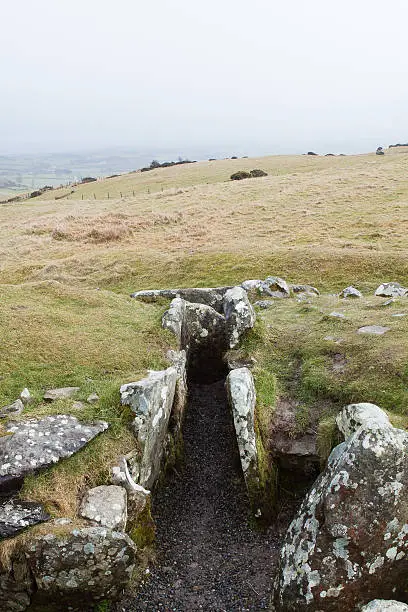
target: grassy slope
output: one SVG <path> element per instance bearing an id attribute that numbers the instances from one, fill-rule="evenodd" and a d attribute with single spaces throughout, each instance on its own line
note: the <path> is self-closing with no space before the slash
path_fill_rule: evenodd
<path id="1" fill-rule="evenodd" d="M 79 187 L 68 199 L 38 199 L 0 206 L 0 266 L 2 349 L 0 360 L 0 399 L 4 403 L 14 400 L 23 386 L 28 386 L 37 399 L 28 412 L 35 414 L 51 410 L 40 402 L 43 387 L 71 384 L 81 386 L 82 399 L 95 389 L 103 398 L 98 406 L 75 412 L 71 403 L 51 408 L 59 411 L 63 409 L 86 418 L 105 418 L 113 423 L 110 433 L 93 442 L 88 449 L 40 478 L 27 480 L 24 495 L 48 501 L 49 509 L 58 514 L 74 514 L 77 495 L 87 485 L 103 482 L 114 456 L 129 449 L 131 442 L 125 431 L 128 416 L 118 406 L 118 385 L 141 376 L 147 367 L 160 367 L 170 339 L 159 327 L 161 308 L 132 302 L 126 295 L 134 289 L 175 286 L 201 286 L 239 282 L 246 278 L 278 274 L 290 280 L 315 284 L 322 290 L 338 290 L 351 283 L 369 292 L 382 280 L 397 280 L 408 284 L 407 242 L 408 155 L 395 150 L 381 158 L 374 155 L 342 157 L 271 157 L 258 160 L 232 160 L 195 164 L 129 175 Z M 329 397 L 334 404 L 351 399 L 372 400 L 403 415 L 407 407 L 406 384 L 407 343 L 405 319 L 391 319 L 393 331 L 383 338 L 360 337 L 354 331 L 363 322 L 389 323 L 389 312 L 365 303 L 343 305 L 351 311 L 347 323 L 325 319 L 325 310 L 341 308 L 329 298 L 319 298 L 317 310 L 287 300 L 267 313 L 252 340 L 252 349 L 258 352 L 260 401 L 271 407 L 270 382 L 264 373 L 272 369 L 278 376 L 278 392 L 283 391 L 294 363 L 300 363 L 301 375 L 297 392 L 306 408 L 299 416 L 300 427 L 307 423 L 307 411 L 316 398 Z M 229 175 L 237 169 L 265 168 L 269 177 L 229 183 Z M 330 370 L 332 351 L 346 354 L 347 366 L 341 377 Z M 328 333 L 340 331 L 345 343 L 333 346 L 322 340 Z M 114 200 L 120 191 L 136 195 Z"/>

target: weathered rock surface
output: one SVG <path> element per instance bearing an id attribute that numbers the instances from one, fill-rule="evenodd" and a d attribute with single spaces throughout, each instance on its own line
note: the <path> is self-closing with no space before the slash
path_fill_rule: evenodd
<path id="1" fill-rule="evenodd" d="M 270 299 L 272 300 L 259 300 L 255 302 L 254 301 L 254 306 L 257 306 L 262 309 L 267 309 L 271 308 L 274 304 L 274 300 Z"/>
<path id="2" fill-rule="evenodd" d="M 402 297 L 408 293 L 408 289 L 403 287 L 397 282 L 390 282 L 388 283 L 383 283 L 376 289 L 375 294 L 376 296 L 387 297 Z"/>
<path id="3" fill-rule="evenodd" d="M 204 304 L 210 306 L 219 312 L 222 310 L 222 304 L 224 293 L 231 287 L 219 287 L 215 288 L 196 288 L 174 289 L 159 290 L 139 291 L 131 294 L 131 297 L 147 302 L 153 302 L 160 298 L 173 299 L 178 297 L 188 302 Z"/>
<path id="4" fill-rule="evenodd" d="M 340 292 L 339 297 L 347 299 L 351 299 L 362 298 L 363 296 L 361 292 L 354 287 L 352 286 L 348 286 Z"/>
<path id="5" fill-rule="evenodd" d="M 175 335 L 179 342 L 181 342 L 182 335 L 182 331 L 183 323 L 185 318 L 185 314 L 186 302 L 182 298 L 176 297 L 178 298 L 174 298 L 170 304 L 169 308 L 164 314 L 162 318 L 162 327 L 171 331 Z"/>
<path id="6" fill-rule="evenodd" d="M 93 404 L 91 403 L 96 403 L 98 402 L 100 398 L 98 394 L 94 392 L 90 394 L 87 399 L 87 402 Z"/>
<path id="7" fill-rule="evenodd" d="M 295 284 L 291 284 L 293 285 L 289 285 L 290 290 L 295 294 L 301 294 L 306 295 L 311 297 L 315 297 L 320 295 L 320 293 L 317 288 L 314 287 L 309 285 Z"/>
<path id="8" fill-rule="evenodd" d="M 108 423 L 101 421 L 90 423 L 81 423 L 75 417 L 66 415 L 57 415 L 55 416 L 48 416 L 41 419 L 29 419 L 19 422 L 9 422 L 7 428 L 9 435 L 0 436 L 0 492 L 13 491 L 19 488 L 24 477 L 30 473 L 45 469 L 56 463 L 61 459 L 72 455 L 84 446 L 94 437 L 108 428 Z"/>
<path id="9" fill-rule="evenodd" d="M 162 371 L 150 371 L 148 377 L 139 381 L 123 385 L 120 389 L 122 404 L 129 405 L 135 414 L 134 427 L 135 434 L 139 443 L 140 453 L 138 459 L 132 463 L 131 475 L 135 482 L 149 489 L 154 483 L 159 473 L 161 460 L 163 453 L 170 415 L 174 399 L 177 377 L 177 372 L 174 366 Z"/>
<path id="10" fill-rule="evenodd" d="M 245 367 L 233 370 L 227 376 L 226 383 L 229 400 L 232 411 L 241 464 L 246 483 L 249 490 L 253 487 L 253 478 L 258 479 L 257 466 L 257 453 L 255 432 L 254 425 L 254 415 L 256 400 L 256 395 L 253 377 L 249 369 Z"/>
<path id="11" fill-rule="evenodd" d="M 361 334 L 380 335 L 382 335 L 391 330 L 389 329 L 391 328 L 378 325 L 371 325 L 369 326 L 364 326 L 358 329 L 357 332 Z"/>
<path id="12" fill-rule="evenodd" d="M 22 413 L 24 409 L 24 405 L 20 398 L 13 402 L 13 403 L 3 407 L 0 410 L 0 418 L 10 418 L 10 417 L 18 415 Z"/>
<path id="13" fill-rule="evenodd" d="M 408 596 L 406 577 L 408 569 L 408 509 L 407 496 L 408 474 L 408 434 L 381 421 L 377 415 L 374 420 L 370 419 L 358 427 L 348 440 L 334 449 L 329 459 L 326 470 L 322 473 L 305 499 L 289 528 L 282 548 L 276 594 L 278 609 L 284 611 L 300 610 L 323 611 L 353 610 L 357 605 L 366 603 L 378 595 L 406 600 Z M 357 427 L 358 423 L 353 424 L 349 414 L 339 420 L 350 428 Z M 356 417 L 362 413 L 354 409 Z"/>
<path id="14" fill-rule="evenodd" d="M 328 314 L 329 317 L 341 319 L 346 319 L 346 317 L 344 314 L 337 311 L 333 311 Z"/>
<path id="15" fill-rule="evenodd" d="M 38 503 L 26 501 L 22 501 L 15 499 L 10 499 L 0 503 L 0 539 L 10 537 L 15 535 L 27 527 L 49 520 L 50 516 L 45 511 L 43 507 Z"/>
<path id="16" fill-rule="evenodd" d="M 79 387 L 66 387 L 64 388 L 59 388 L 47 390 L 44 395 L 44 400 L 50 402 L 58 400 L 70 398 L 76 394 L 80 389 Z"/>
<path id="17" fill-rule="evenodd" d="M 103 485 L 94 488 L 87 491 L 81 503 L 80 514 L 82 517 L 99 524 L 104 527 L 123 532 L 126 528 L 127 516 L 127 496 L 126 489 L 120 486 L 110 485 Z"/>
<path id="18" fill-rule="evenodd" d="M 224 296 L 223 309 L 226 321 L 226 328 L 228 337 L 229 347 L 234 348 L 239 342 L 243 334 L 254 326 L 256 316 L 253 308 L 248 298 L 246 291 L 241 287 L 237 286 L 227 291 Z"/>
<path id="19" fill-rule="evenodd" d="M 275 277 L 271 276 L 266 278 L 264 282 L 268 290 L 267 294 L 275 298 L 285 298 L 290 297 L 290 290 L 288 285 L 285 280 L 279 277 Z"/>
<path id="20" fill-rule="evenodd" d="M 32 401 L 32 397 L 30 391 L 26 388 L 24 388 L 21 393 L 20 396 L 20 398 L 23 403 L 24 404 L 28 404 Z"/>
<path id="21" fill-rule="evenodd" d="M 99 601 L 116 597 L 128 582 L 135 565 L 136 547 L 130 538 L 125 534 L 102 527 L 88 527 L 72 530 L 65 535 L 51 532 L 33 539 L 26 550 L 27 564 L 32 574 L 37 591 L 33 603 L 48 603 L 55 606 L 57 610 L 73 609 L 81 612 L 94 609 L 95 604 Z"/>
<path id="22" fill-rule="evenodd" d="M 376 405 L 371 403 L 360 403 L 356 404 L 351 404 L 347 406 L 337 415 L 336 420 L 337 425 L 340 431 L 346 439 L 358 430 L 361 425 L 368 425 L 371 423 L 375 423 L 381 426 L 390 426 L 390 422 L 387 414 Z"/>
<path id="23" fill-rule="evenodd" d="M 370 602 L 361 609 L 361 612 L 408 612 L 408 605 L 404 603 L 398 601 L 392 600 L 387 600 L 377 599 Z"/>

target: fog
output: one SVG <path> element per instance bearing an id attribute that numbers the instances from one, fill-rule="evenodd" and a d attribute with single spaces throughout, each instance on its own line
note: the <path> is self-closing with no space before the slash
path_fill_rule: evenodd
<path id="1" fill-rule="evenodd" d="M 297 153 L 315 149 L 319 152 L 361 152 L 392 143 L 408 141 L 408 94 L 406 25 L 408 21 L 407 0 L 253 0 L 247 3 L 240 0 L 157 0 L 150 2 L 135 0 L 17 0 L 1 3 L 1 39 L 0 153 L 81 150 L 102 147 L 131 147 L 135 149 L 173 149 L 185 154 L 192 150 L 237 150 L 240 154 Z"/>

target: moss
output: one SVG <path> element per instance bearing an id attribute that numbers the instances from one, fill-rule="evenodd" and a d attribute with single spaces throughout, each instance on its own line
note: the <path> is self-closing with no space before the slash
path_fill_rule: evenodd
<path id="1" fill-rule="evenodd" d="M 329 456 L 334 447 L 341 443 L 343 440 L 337 427 L 335 416 L 331 416 L 321 419 L 318 426 L 317 439 L 317 446 L 322 469 L 326 464 Z"/>
<path id="2" fill-rule="evenodd" d="M 155 539 L 155 524 L 151 514 L 151 505 L 150 500 L 148 500 L 143 510 L 131 521 L 131 525 L 128 534 L 135 543 L 139 550 L 152 545 Z"/>

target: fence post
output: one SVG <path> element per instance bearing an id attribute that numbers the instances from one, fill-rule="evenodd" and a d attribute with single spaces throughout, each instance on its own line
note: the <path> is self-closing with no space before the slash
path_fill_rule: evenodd
<path id="1" fill-rule="evenodd" d="M 94 198 L 96 201 L 96 194 L 94 192 Z"/>
<path id="2" fill-rule="evenodd" d="M 81 198 L 83 201 L 84 197 L 83 192 L 81 195 Z"/>
<path id="3" fill-rule="evenodd" d="M 109 199 L 109 191 L 107 194 L 107 198 Z"/>
<path id="4" fill-rule="evenodd" d="M 122 192 L 120 192 L 120 198 L 122 198 Z"/>

